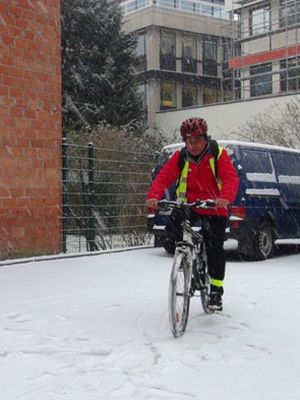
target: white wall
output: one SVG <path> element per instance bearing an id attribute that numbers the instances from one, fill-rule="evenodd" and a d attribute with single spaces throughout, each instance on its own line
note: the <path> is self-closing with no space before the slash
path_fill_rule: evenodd
<path id="1" fill-rule="evenodd" d="M 248 119 L 266 110 L 270 110 L 270 114 L 272 109 L 276 112 L 276 108 L 272 107 L 276 104 L 281 107 L 287 102 L 293 98 L 298 98 L 300 101 L 300 94 L 294 95 L 286 95 L 270 98 L 245 100 L 240 102 L 228 103 L 189 108 L 189 109 L 176 110 L 164 112 L 160 112 L 156 114 L 156 126 L 169 136 L 173 136 L 175 132 L 178 132 L 178 140 L 179 138 L 179 127 L 184 119 L 195 116 L 206 119 L 209 129 L 209 134 L 217 139 L 221 139 L 225 137 L 230 137 L 231 132 L 239 129 L 246 123 Z"/>

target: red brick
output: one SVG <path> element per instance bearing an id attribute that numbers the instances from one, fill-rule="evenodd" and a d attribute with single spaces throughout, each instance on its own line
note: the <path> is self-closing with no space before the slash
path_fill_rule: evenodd
<path id="1" fill-rule="evenodd" d="M 40 254 L 60 251 L 61 221 L 61 162 L 60 158 L 61 148 L 61 76 L 60 53 L 60 0 L 40 0 L 47 9 L 47 14 L 31 0 L 10 0 L 5 2 L 0 1 L 0 12 L 6 25 L 0 25 L 1 42 L 0 47 L 0 216 L 0 256 L 5 253 L 18 254 L 24 253 Z"/>
<path id="2" fill-rule="evenodd" d="M 0 85 L 0 96 L 7 96 L 9 92 L 9 90 L 8 86 L 4 86 Z"/>

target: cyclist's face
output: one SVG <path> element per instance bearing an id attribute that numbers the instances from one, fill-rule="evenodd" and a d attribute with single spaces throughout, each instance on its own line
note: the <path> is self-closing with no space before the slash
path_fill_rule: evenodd
<path id="1" fill-rule="evenodd" d="M 197 136 L 195 137 L 188 137 L 186 141 L 186 145 L 187 149 L 191 155 L 196 156 L 200 154 L 204 149 L 207 143 L 205 136 Z"/>

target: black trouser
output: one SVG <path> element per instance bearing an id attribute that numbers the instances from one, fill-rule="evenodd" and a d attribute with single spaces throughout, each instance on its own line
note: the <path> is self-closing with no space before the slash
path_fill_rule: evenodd
<path id="1" fill-rule="evenodd" d="M 189 220 L 190 218 L 191 225 L 195 225 L 200 218 L 203 222 L 203 234 L 206 246 L 208 262 L 208 271 L 210 278 L 222 281 L 224 280 L 226 259 L 225 252 L 223 246 L 225 238 L 225 231 L 227 222 L 227 218 L 222 216 L 216 216 L 200 215 L 197 213 L 192 211 Z M 183 221 L 183 217 L 179 214 L 173 213 L 170 219 L 170 223 L 166 227 L 169 235 L 176 241 L 182 240 L 182 233 L 181 222 Z"/>

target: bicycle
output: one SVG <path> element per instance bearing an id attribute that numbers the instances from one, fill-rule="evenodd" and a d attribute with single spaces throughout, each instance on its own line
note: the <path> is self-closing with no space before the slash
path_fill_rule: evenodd
<path id="1" fill-rule="evenodd" d="M 176 243 L 176 247 L 173 262 L 170 278 L 169 289 L 169 319 L 171 331 L 176 338 L 182 336 L 186 329 L 189 313 L 190 299 L 194 296 L 196 291 L 200 292 L 200 297 L 203 310 L 207 315 L 215 312 L 207 307 L 208 301 L 210 282 L 208 272 L 206 248 L 202 232 L 203 221 L 201 227 L 192 227 L 189 220 L 189 213 L 191 208 L 201 208 L 205 209 L 214 207 L 216 203 L 212 200 L 199 200 L 192 203 L 180 203 L 175 201 L 161 200 L 158 204 L 158 211 L 164 215 L 171 214 L 175 209 L 182 213 L 183 220 L 182 224 L 183 240 Z"/>

